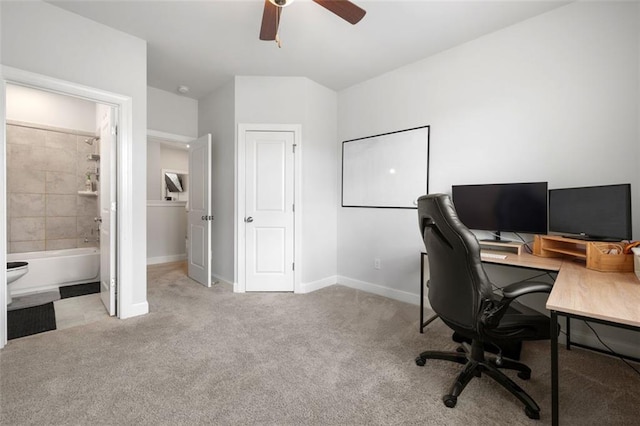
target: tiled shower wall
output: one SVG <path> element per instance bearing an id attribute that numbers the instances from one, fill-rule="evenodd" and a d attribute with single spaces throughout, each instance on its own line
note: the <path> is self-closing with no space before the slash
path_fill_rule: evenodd
<path id="1" fill-rule="evenodd" d="M 97 153 L 98 141 L 91 146 L 84 141 L 92 136 L 68 129 L 63 131 L 39 128 L 35 125 L 7 123 L 6 129 L 7 155 L 8 243 L 8 252 L 12 253 L 62 249 L 92 246 L 98 246 L 97 242 L 84 243 L 84 239 L 96 240 L 98 235 L 97 225 L 94 219 L 98 214 L 97 196 L 78 195 L 78 191 L 84 191 L 87 171 L 96 171 L 97 162 L 87 160 L 87 154 Z M 95 188 L 97 178 L 91 176 Z"/>

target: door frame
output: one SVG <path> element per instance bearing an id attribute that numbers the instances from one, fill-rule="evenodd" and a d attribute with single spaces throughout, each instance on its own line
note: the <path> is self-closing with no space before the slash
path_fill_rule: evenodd
<path id="1" fill-rule="evenodd" d="M 235 190 L 235 209 L 236 213 L 234 227 L 235 255 L 235 273 L 234 292 L 243 294 L 246 290 L 246 268 L 245 246 L 246 236 L 244 222 L 246 210 L 245 202 L 246 186 L 245 178 L 246 174 L 245 162 L 246 158 L 246 133 L 250 131 L 265 132 L 293 132 L 295 148 L 294 155 L 294 201 L 295 205 L 294 218 L 294 293 L 301 293 L 301 272 L 303 267 L 301 258 L 302 203 L 301 178 L 302 174 L 301 159 L 302 148 L 301 144 L 302 136 L 302 128 L 300 124 L 262 124 L 238 123 L 237 143 L 235 151 L 236 161 Z"/>
<path id="2" fill-rule="evenodd" d="M 0 198 L 6 201 L 6 106 L 6 84 L 19 85 L 79 98 L 94 102 L 116 107 L 118 128 L 116 158 L 117 211 L 116 216 L 117 229 L 116 234 L 116 270 L 117 293 L 116 306 L 119 318 L 125 318 L 132 315 L 131 309 L 133 296 L 133 257 L 133 240 L 129 237 L 133 231 L 133 193 L 130 183 L 130 176 L 133 176 L 133 106 L 131 97 L 11 67 L 0 65 L 0 135 L 0 164 L 2 176 L 0 180 Z M 0 350 L 7 344 L 6 268 L 0 268 Z M 6 263 L 6 227 L 7 211 L 3 208 L 0 212 L 0 264 Z"/>

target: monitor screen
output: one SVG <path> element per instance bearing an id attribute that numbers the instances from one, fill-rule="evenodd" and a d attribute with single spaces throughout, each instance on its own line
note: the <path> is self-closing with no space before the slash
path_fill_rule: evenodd
<path id="1" fill-rule="evenodd" d="M 569 236 L 597 240 L 623 240 L 632 238 L 631 215 L 631 184 L 611 185 L 573 188 L 555 189 L 549 191 L 549 232 L 573 234 Z"/>
<path id="2" fill-rule="evenodd" d="M 489 184 L 473 185 L 458 185 L 452 187 L 452 199 L 460 220 L 468 228 L 477 230 L 515 232 L 538 234 L 547 234 L 547 182 Z"/>

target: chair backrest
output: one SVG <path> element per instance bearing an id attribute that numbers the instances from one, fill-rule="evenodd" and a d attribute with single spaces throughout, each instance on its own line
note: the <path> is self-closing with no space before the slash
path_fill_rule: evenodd
<path id="1" fill-rule="evenodd" d="M 429 267 L 429 283 L 428 296 L 431 307 L 445 322 L 473 333 L 477 333 L 483 299 L 493 299 L 491 283 L 482 266 L 480 254 L 480 246 L 474 234 L 460 221 L 450 198 L 445 194 L 433 194 L 420 197 L 418 201 L 419 224 L 427 252 Z"/>

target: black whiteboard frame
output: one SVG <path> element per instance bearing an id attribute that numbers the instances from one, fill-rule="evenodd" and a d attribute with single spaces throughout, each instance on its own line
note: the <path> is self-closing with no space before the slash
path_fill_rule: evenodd
<path id="1" fill-rule="evenodd" d="M 425 187 L 426 191 L 425 194 L 428 194 L 429 182 L 430 142 L 430 125 L 421 126 L 395 131 L 365 137 L 348 140 L 342 142 L 342 158 L 341 181 L 341 206 L 344 208 L 369 208 L 392 209 L 417 209 L 417 205 L 412 207 L 408 206 L 388 206 L 366 205 L 345 205 L 344 198 L 344 182 L 345 160 L 344 154 L 345 144 L 385 136 L 422 129 L 427 129 L 426 148 L 426 178 Z"/>

